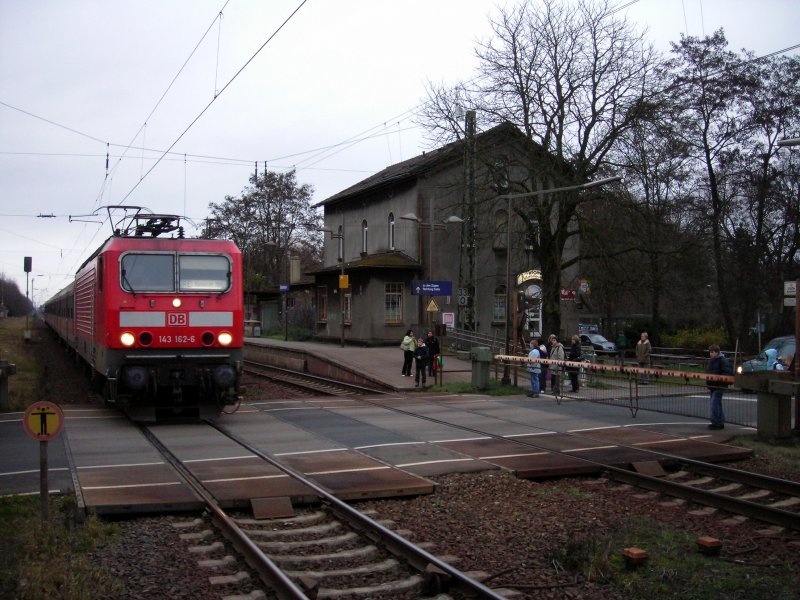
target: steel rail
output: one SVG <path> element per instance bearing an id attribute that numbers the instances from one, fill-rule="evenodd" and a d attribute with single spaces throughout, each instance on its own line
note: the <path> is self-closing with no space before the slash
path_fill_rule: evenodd
<path id="1" fill-rule="evenodd" d="M 457 424 L 383 404 L 377 401 L 359 398 L 359 401 L 438 424 L 451 427 L 477 435 L 514 443 L 528 448 L 569 457 L 608 473 L 612 478 L 641 487 L 709 506 L 719 508 L 791 529 L 800 531 L 800 514 L 751 502 L 688 486 L 678 482 L 668 481 L 593 460 L 560 450 L 537 445 L 529 442 L 496 434 Z M 616 446 L 645 452 L 666 457 L 676 461 L 713 469 L 714 465 L 646 448 L 615 443 Z M 769 482 L 784 481 L 768 477 L 752 474 L 749 478 L 742 476 L 743 482 L 761 480 L 763 485 L 770 489 Z M 771 490 L 796 496 L 800 496 L 797 492 L 786 492 L 781 490 L 799 487 L 791 482 L 784 482 L 783 488 Z M 599 440 L 593 440 L 608 444 L 609 440 Z M 591 436 L 582 436 L 592 440 Z"/>
<path id="2" fill-rule="evenodd" d="M 716 508 L 795 530 L 800 530 L 800 514 L 720 494 L 712 491 L 696 488 L 675 482 L 668 481 L 633 471 L 610 467 L 611 475 L 615 480 L 621 481 L 651 490 Z"/>
<path id="3" fill-rule="evenodd" d="M 219 506 L 216 500 L 172 452 L 164 446 L 158 438 L 143 424 L 138 424 L 140 429 L 145 437 L 164 457 L 167 461 L 178 473 L 197 496 L 205 502 L 215 523 L 219 526 L 225 536 L 244 557 L 247 563 L 258 573 L 261 580 L 273 590 L 281 600 L 308 600 L 308 596 L 274 563 L 247 536 Z"/>
<path id="4" fill-rule="evenodd" d="M 479 598 L 489 598 L 495 600 L 503 600 L 504 596 L 498 594 L 486 586 L 419 547 L 349 505 L 301 473 L 282 463 L 266 453 L 252 446 L 246 441 L 223 425 L 210 421 L 205 421 L 210 425 L 251 452 L 310 488 L 325 502 L 338 517 L 356 527 L 374 541 L 382 543 L 394 554 L 402 557 L 423 573 L 430 565 L 444 573 L 458 588 Z"/>
<path id="5" fill-rule="evenodd" d="M 296 384 L 301 386 L 306 382 L 313 382 L 352 391 L 361 394 L 382 394 L 393 393 L 388 390 L 383 390 L 367 387 L 361 385 L 344 382 L 311 374 L 248 360 L 243 360 L 245 365 L 252 365 L 265 370 L 279 373 L 285 377 L 271 377 L 279 381 L 284 381 L 291 384 L 295 383 L 295 379 L 300 382 Z M 266 377 L 270 377 L 269 375 L 262 375 Z"/>

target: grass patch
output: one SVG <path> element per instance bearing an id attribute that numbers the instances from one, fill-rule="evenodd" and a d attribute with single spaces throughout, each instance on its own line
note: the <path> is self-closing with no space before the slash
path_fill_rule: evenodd
<path id="1" fill-rule="evenodd" d="M 600 389 L 610 389 L 614 386 L 603 381 L 597 380 L 599 379 L 594 379 L 585 384 L 587 388 Z"/>
<path id="2" fill-rule="evenodd" d="M 488 389 L 483 390 L 479 390 L 473 386 L 470 382 L 463 381 L 459 382 L 448 382 L 441 385 L 434 385 L 429 387 L 427 391 L 440 392 L 447 392 L 456 394 L 473 393 L 477 393 L 494 396 L 521 395 L 527 393 L 520 388 L 501 384 L 498 380 L 490 380 Z"/>
<path id="3" fill-rule="evenodd" d="M 784 439 L 775 440 L 768 442 L 754 435 L 748 436 L 739 436 L 730 444 L 751 449 L 757 459 L 770 465 L 781 471 L 790 472 L 800 477 L 800 437 L 795 436 Z"/>
<path id="4" fill-rule="evenodd" d="M 24 335 L 26 320 L 24 316 L 0 320 L 0 358 L 16 365 L 17 373 L 8 378 L 9 402 L 9 410 L 14 411 L 24 410 L 28 406 L 34 402 L 41 399 L 41 393 L 44 377 L 44 364 L 36 358 L 34 347 L 46 332 L 39 324 L 35 325 L 31 318 L 28 323 L 32 331 L 31 341 L 25 342 Z"/>
<path id="5" fill-rule="evenodd" d="M 754 562 L 750 564 L 730 562 L 718 557 L 705 556 L 697 551 L 695 535 L 663 525 L 647 517 L 636 517 L 628 520 L 617 530 L 603 538 L 573 539 L 555 553 L 551 558 L 573 572 L 593 581 L 608 584 L 625 593 L 626 597 L 645 600 L 666 599 L 712 600 L 719 598 L 739 598 L 751 600 L 780 600 L 796 598 L 797 579 L 790 565 Z M 645 564 L 633 570 L 627 570 L 622 553 L 624 549 L 633 545 L 648 552 L 649 558 Z"/>
<path id="6" fill-rule="evenodd" d="M 119 596 L 122 590 L 121 584 L 115 582 L 109 573 L 92 562 L 90 554 L 102 545 L 114 541 L 118 531 L 116 527 L 103 523 L 91 516 L 80 526 L 76 525 L 72 517 L 74 505 L 73 497 L 55 497 L 50 500 L 50 522 L 42 524 L 39 496 L 0 496 L 0 598 L 30 599 L 53 598 L 72 600 Z"/>

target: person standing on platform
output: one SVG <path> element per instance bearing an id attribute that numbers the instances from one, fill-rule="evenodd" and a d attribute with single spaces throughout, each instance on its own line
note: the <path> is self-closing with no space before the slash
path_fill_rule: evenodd
<path id="1" fill-rule="evenodd" d="M 647 332 L 642 332 L 636 346 L 636 359 L 640 368 L 650 368 L 651 362 L 651 351 L 652 349 L 648 334 Z M 648 377 L 643 375 L 639 377 L 640 384 L 644 385 L 648 384 Z"/>
<path id="2" fill-rule="evenodd" d="M 426 371 L 429 360 L 429 352 L 423 339 L 419 338 L 416 342 L 416 347 L 414 352 L 415 368 L 416 366 L 415 377 L 415 387 L 420 387 L 420 382 L 423 387 L 426 385 Z"/>
<path id="3" fill-rule="evenodd" d="M 531 388 L 531 392 L 526 396 L 533 398 L 538 398 L 540 394 L 540 386 L 541 364 L 538 362 L 528 362 L 527 367 L 530 374 Z M 536 338 L 532 338 L 529 345 L 530 349 L 528 356 L 529 359 L 540 359 L 540 352 L 538 348 L 539 344 L 539 340 Z"/>
<path id="4" fill-rule="evenodd" d="M 540 371 L 540 392 L 543 393 L 546 391 L 546 384 L 549 374 L 549 365 L 546 363 L 542 363 Z M 540 358 L 548 358 L 549 354 L 549 351 L 547 347 L 544 343 L 540 343 L 539 348 Z"/>
<path id="5" fill-rule="evenodd" d="M 428 375 L 430 376 L 434 376 L 434 366 L 440 352 L 440 346 L 438 338 L 434 337 L 433 331 L 428 331 L 427 338 L 425 342 L 429 354 Z"/>
<path id="6" fill-rule="evenodd" d="M 722 405 L 722 399 L 724 390 L 727 385 L 726 383 L 711 381 L 710 380 L 706 382 L 710 393 L 710 423 L 708 428 L 714 430 L 724 429 L 724 413 Z M 707 374 L 728 375 L 733 375 L 733 370 L 730 361 L 722 354 L 718 345 L 712 344 L 709 348 L 710 359 L 706 371 Z"/>
<path id="7" fill-rule="evenodd" d="M 413 330 L 409 329 L 404 337 L 400 346 L 404 353 L 404 361 L 401 374 L 404 376 L 411 376 L 411 369 L 414 356 L 414 352 L 416 348 L 416 341 L 413 332 Z"/>
<path id="8" fill-rule="evenodd" d="M 559 342 L 557 337 L 554 333 L 549 336 L 550 350 L 550 358 L 554 360 L 565 360 L 566 356 L 564 346 Z M 551 387 L 552 391 L 556 396 L 560 393 L 562 382 L 562 374 L 563 370 L 562 366 L 552 365 L 550 367 L 551 379 Z"/>
<path id="9" fill-rule="evenodd" d="M 571 339 L 571 345 L 567 359 L 574 362 L 580 362 L 582 354 L 582 351 L 580 343 L 580 339 L 578 335 L 573 335 Z M 568 371 L 572 387 L 572 392 L 579 392 L 579 367 L 569 367 Z"/>

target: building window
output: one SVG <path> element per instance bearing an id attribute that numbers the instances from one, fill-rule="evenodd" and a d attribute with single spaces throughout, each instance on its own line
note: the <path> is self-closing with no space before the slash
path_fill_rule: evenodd
<path id="1" fill-rule="evenodd" d="M 402 307 L 403 283 L 385 283 L 385 289 L 384 312 L 384 320 L 386 324 L 393 324 L 402 323 Z"/>
<path id="2" fill-rule="evenodd" d="M 390 213 L 388 217 L 388 246 L 389 250 L 395 250 L 395 219 L 393 213 Z"/>
<path id="3" fill-rule="evenodd" d="M 345 324 L 352 324 L 352 292 L 349 291 L 345 292 L 342 290 L 343 293 L 342 296 L 344 304 L 343 307 L 343 316 Z"/>
<path id="4" fill-rule="evenodd" d="M 492 318 L 493 322 L 506 322 L 506 286 L 499 286 L 495 288 L 493 299 Z"/>
<path id="5" fill-rule="evenodd" d="M 327 322 L 327 286 L 319 286 L 317 289 L 317 321 L 322 322 Z"/>
<path id="6" fill-rule="evenodd" d="M 361 253 L 366 254 L 368 250 L 368 225 L 366 220 L 362 220 L 362 232 Z"/>

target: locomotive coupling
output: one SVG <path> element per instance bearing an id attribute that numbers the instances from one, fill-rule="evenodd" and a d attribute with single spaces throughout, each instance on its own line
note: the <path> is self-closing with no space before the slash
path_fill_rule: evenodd
<path id="1" fill-rule="evenodd" d="M 219 389 L 226 389 L 232 387 L 236 382 L 237 378 L 233 367 L 229 365 L 219 365 L 214 369 L 213 374 L 214 382 Z"/>
<path id="2" fill-rule="evenodd" d="M 122 371 L 122 381 L 125 387 L 133 391 L 142 391 L 146 389 L 148 384 L 149 376 L 147 368 L 143 366 L 126 366 Z"/>

